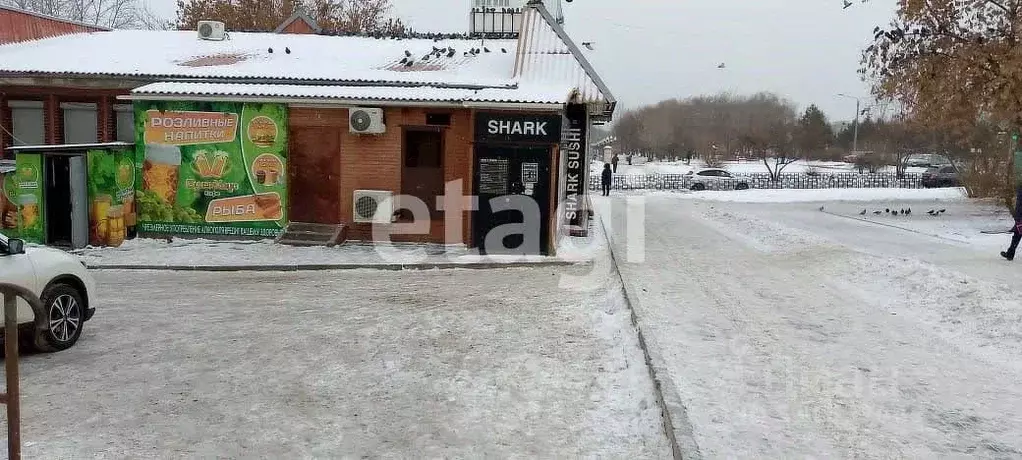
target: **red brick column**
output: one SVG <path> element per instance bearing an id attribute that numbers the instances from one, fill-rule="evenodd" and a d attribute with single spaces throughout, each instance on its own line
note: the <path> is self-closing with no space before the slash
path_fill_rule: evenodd
<path id="1" fill-rule="evenodd" d="M 103 96 L 97 102 L 97 118 L 98 122 L 97 131 L 97 137 L 99 141 L 103 143 L 116 141 L 116 115 L 113 106 L 113 99 L 109 96 Z"/>
<path id="2" fill-rule="evenodd" d="M 63 112 L 60 106 L 60 101 L 56 96 L 51 94 L 46 97 L 44 101 L 44 120 L 45 138 L 46 144 L 61 144 L 64 142 L 63 123 Z"/>
<path id="3" fill-rule="evenodd" d="M 14 157 L 5 149 L 13 144 L 13 138 L 9 133 L 13 133 L 12 113 L 8 103 L 8 98 L 4 95 L 0 95 L 0 159 L 8 159 Z"/>

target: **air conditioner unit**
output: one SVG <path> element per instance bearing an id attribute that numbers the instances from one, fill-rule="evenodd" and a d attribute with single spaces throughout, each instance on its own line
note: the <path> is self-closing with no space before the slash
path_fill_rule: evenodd
<path id="1" fill-rule="evenodd" d="M 209 40 L 225 40 L 226 34 L 225 23 L 218 21 L 199 21 L 197 27 L 198 34 L 200 39 Z"/>
<path id="2" fill-rule="evenodd" d="M 394 211 L 393 193 L 389 191 L 357 190 L 354 193 L 353 207 L 354 213 L 354 222 L 359 223 L 392 223 Z"/>
<path id="3" fill-rule="evenodd" d="M 380 108 L 353 108 L 349 110 L 349 124 L 350 132 L 358 134 L 381 134 L 386 132 L 386 127 L 384 123 L 384 111 Z"/>

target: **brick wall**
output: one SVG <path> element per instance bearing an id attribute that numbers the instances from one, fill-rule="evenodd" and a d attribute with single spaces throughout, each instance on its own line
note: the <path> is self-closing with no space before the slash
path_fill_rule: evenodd
<path id="1" fill-rule="evenodd" d="M 116 140 L 116 113 L 113 109 L 117 96 L 129 94 L 125 90 L 32 86 L 0 86 L 0 122 L 8 131 L 12 131 L 11 113 L 6 101 L 17 100 L 29 100 L 42 101 L 44 105 L 44 116 L 45 140 L 46 144 L 58 144 L 64 141 L 63 111 L 60 107 L 61 102 L 97 103 L 97 131 L 99 142 L 111 142 Z M 0 147 L 9 146 L 14 142 L 0 129 Z"/>
<path id="2" fill-rule="evenodd" d="M 8 133 L 13 132 L 12 114 L 9 106 L 7 102 L 8 100 L 4 94 L 0 93 L 0 159 L 9 158 L 13 158 L 13 156 L 5 149 L 13 144 L 13 140 Z"/>
<path id="3" fill-rule="evenodd" d="M 116 115 L 113 106 L 113 98 L 106 96 L 102 96 L 97 102 L 97 138 L 100 143 L 112 142 L 116 140 Z"/>
<path id="4" fill-rule="evenodd" d="M 63 111 L 60 106 L 60 99 L 55 95 L 50 94 L 44 100 L 44 124 L 46 144 L 62 144 L 64 137 Z"/>
<path id="5" fill-rule="evenodd" d="M 354 135 L 348 131 L 348 110 L 342 109 L 292 108 L 289 117 L 289 124 L 292 130 L 299 129 L 303 126 L 340 126 L 341 145 L 338 160 L 341 166 L 340 189 L 338 193 L 338 204 L 342 221 L 351 223 L 353 213 L 353 194 L 355 190 L 387 190 L 399 195 L 402 191 L 403 144 L 404 128 L 426 126 L 426 115 L 432 111 L 420 108 L 389 108 L 385 110 L 386 133 L 381 135 Z M 452 110 L 435 110 L 436 113 L 451 113 L 451 126 L 442 128 L 444 135 L 444 181 L 463 179 L 463 193 L 467 196 L 471 194 L 472 172 L 472 134 L 471 111 L 466 109 Z M 429 235 L 393 235 L 393 241 L 444 242 L 445 226 L 443 220 L 435 220 L 431 222 Z M 351 240 L 372 240 L 372 224 L 351 224 L 348 235 Z M 462 221 L 460 242 L 468 243 L 470 214 L 464 213 Z"/>

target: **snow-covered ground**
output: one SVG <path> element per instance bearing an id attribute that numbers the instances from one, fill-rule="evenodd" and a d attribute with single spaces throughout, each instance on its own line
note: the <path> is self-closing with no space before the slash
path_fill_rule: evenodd
<path id="1" fill-rule="evenodd" d="M 610 224 L 626 281 L 639 300 L 636 310 L 647 340 L 674 383 L 674 390 L 686 406 L 694 438 L 705 458 L 1022 458 L 1022 264 L 1005 262 L 996 253 L 1007 245 L 1008 235 L 983 235 L 981 230 L 1009 227 L 1011 220 L 1002 210 L 957 199 L 913 199 L 892 195 L 876 201 L 809 203 L 743 203 L 702 200 L 679 194 L 646 196 L 644 260 L 631 263 L 622 221 L 635 226 L 636 218 L 626 219 L 623 202 L 639 197 L 612 198 L 613 210 L 603 214 Z M 910 216 L 900 215 L 900 209 L 911 207 Z M 945 209 L 937 218 L 926 212 Z M 885 211 L 897 208 L 898 217 Z"/>
<path id="2" fill-rule="evenodd" d="M 176 239 L 172 240 L 139 238 L 127 241 L 119 247 L 91 247 L 75 252 L 91 267 L 117 266 L 178 267 L 284 266 L 378 266 L 394 264 L 463 265 L 486 263 L 530 263 L 590 261 L 605 249 L 602 229 L 596 228 L 589 238 L 564 237 L 558 244 L 556 256 L 527 256 L 483 255 L 462 245 L 450 246 L 414 244 L 377 245 L 366 243 L 352 243 L 332 248 L 318 247 L 298 247 L 276 244 L 271 240 L 249 241 L 216 241 L 200 239 Z"/>
<path id="3" fill-rule="evenodd" d="M 70 350 L 50 355 L 31 355 L 21 358 L 22 430 L 25 458 L 537 458 L 669 458 L 671 454 L 646 366 L 618 284 L 606 273 L 572 289 L 558 287 L 564 276 L 582 270 L 583 266 L 470 270 L 399 272 L 367 270 L 291 273 L 195 273 L 144 271 L 97 271 L 100 303 L 80 342 Z"/>
<path id="4" fill-rule="evenodd" d="M 966 199 L 966 192 L 960 188 L 911 189 L 899 188 L 834 188 L 832 189 L 769 189 L 705 191 L 694 192 L 686 190 L 670 191 L 657 191 L 633 190 L 616 192 L 630 195 L 653 196 L 670 196 L 679 198 L 706 201 L 739 202 L 746 203 L 784 203 L 807 202 L 848 201 L 925 201 L 929 200 L 962 201 Z"/>
<path id="5" fill-rule="evenodd" d="M 668 174 L 685 174 L 692 170 L 696 170 L 706 167 L 702 161 L 693 159 L 690 165 L 686 165 L 684 161 L 652 161 L 641 164 L 629 165 L 622 158 L 618 165 L 618 174 L 637 175 Z M 782 173 L 803 173 L 814 170 L 822 174 L 833 173 L 844 173 L 857 172 L 855 165 L 850 163 L 807 160 L 799 160 L 785 167 Z M 738 174 L 769 173 L 763 161 L 749 161 L 731 161 L 723 163 L 723 168 L 733 173 Z M 598 160 L 591 163 L 591 172 L 597 174 L 603 169 L 603 162 Z M 905 172 L 912 173 L 923 173 L 928 168 L 908 167 Z M 894 167 L 886 167 L 881 171 L 894 172 Z"/>

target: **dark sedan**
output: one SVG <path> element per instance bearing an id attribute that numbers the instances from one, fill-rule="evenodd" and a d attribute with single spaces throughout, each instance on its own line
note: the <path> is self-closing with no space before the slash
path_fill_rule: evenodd
<path id="1" fill-rule="evenodd" d="M 922 174 L 921 179 L 922 186 L 929 188 L 948 187 L 956 187 L 961 185 L 959 178 L 958 173 L 955 167 L 950 165 L 943 165 L 945 166 L 932 167 Z"/>

